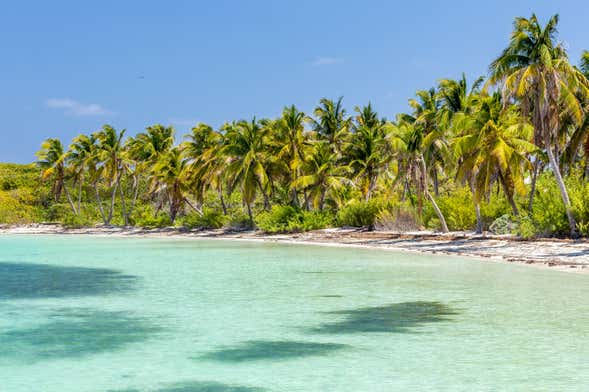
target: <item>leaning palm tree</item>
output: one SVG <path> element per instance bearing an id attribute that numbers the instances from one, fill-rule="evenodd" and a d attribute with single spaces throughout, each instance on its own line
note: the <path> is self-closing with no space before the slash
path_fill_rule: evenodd
<path id="1" fill-rule="evenodd" d="M 428 151 L 428 145 L 435 141 L 430 135 L 424 135 L 423 128 L 407 122 L 401 121 L 398 124 L 394 125 L 388 135 L 393 150 L 397 156 L 398 160 L 398 168 L 397 179 L 401 178 L 405 178 L 415 187 L 418 199 L 418 211 L 421 216 L 422 205 L 422 201 L 424 197 L 430 201 L 440 222 L 443 232 L 449 232 L 448 227 L 444 216 L 438 206 L 434 198 L 429 191 L 429 184 L 427 164 L 422 151 Z"/>
<path id="2" fill-rule="evenodd" d="M 269 193 L 272 187 L 268 167 L 269 158 L 266 150 L 267 128 L 255 119 L 251 121 L 241 121 L 225 125 L 223 129 L 225 133 L 225 144 L 219 152 L 227 158 L 225 169 L 229 185 L 229 192 L 233 191 L 236 187 L 240 187 L 244 204 L 251 222 L 253 222 L 253 216 L 251 208 L 258 191 L 263 195 L 265 208 L 269 208 Z"/>
<path id="3" fill-rule="evenodd" d="M 477 232 L 482 233 L 482 222 L 479 207 L 481 200 L 488 197 L 495 182 L 499 182 L 512 209 L 513 214 L 517 216 L 519 211 L 514 199 L 515 194 L 524 194 L 526 190 L 524 184 L 525 170 L 529 169 L 531 165 L 527 157 L 536 150 L 535 145 L 530 142 L 533 131 L 532 127 L 522 119 L 515 107 L 509 107 L 507 111 L 503 111 L 499 93 L 492 96 L 482 98 L 477 110 L 473 110 L 469 115 L 458 114 L 455 119 L 455 126 L 461 134 L 453 140 L 455 157 L 459 163 L 457 174 L 457 178 L 468 182 L 472 190 L 477 220 Z"/>
<path id="4" fill-rule="evenodd" d="M 55 202 L 59 202 L 62 192 L 64 192 L 72 210 L 77 215 L 76 209 L 66 185 L 66 163 L 67 153 L 64 152 L 63 145 L 59 139 L 49 138 L 42 143 L 41 148 L 36 154 L 38 158 L 37 164 L 42 170 L 41 176 L 42 180 L 46 180 L 51 179 L 52 183 L 52 192 Z"/>
<path id="5" fill-rule="evenodd" d="M 558 15 L 553 15 L 545 26 L 541 26 L 535 14 L 529 19 L 520 17 L 515 20 L 510 42 L 498 58 L 493 61 L 490 67 L 490 83 L 501 87 L 506 105 L 515 100 L 524 115 L 529 116 L 534 128 L 534 143 L 546 151 L 552 171 L 555 176 L 566 211 L 572 237 L 577 237 L 577 228 L 568 193 L 561 172 L 559 161 L 560 146 L 558 139 L 561 118 L 565 115 L 570 116 L 575 123 L 579 124 L 583 118 L 583 110 L 579 97 L 589 95 L 589 84 L 580 71 L 569 63 L 564 47 L 556 42 Z"/>

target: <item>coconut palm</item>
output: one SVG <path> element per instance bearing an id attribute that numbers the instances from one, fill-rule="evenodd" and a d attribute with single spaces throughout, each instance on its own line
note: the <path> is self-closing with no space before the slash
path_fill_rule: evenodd
<path id="1" fill-rule="evenodd" d="M 337 164 L 338 154 L 334 152 L 330 143 L 325 140 L 314 142 L 305 160 L 304 169 L 304 174 L 296 179 L 290 186 L 294 189 L 305 191 L 307 199 L 305 202 L 307 204 L 311 203 L 315 209 L 323 210 L 327 202 L 331 203 L 333 207 L 337 207 L 340 203 L 339 197 L 339 191 L 346 185 L 353 185 L 348 176 L 351 171 L 349 166 Z"/>
<path id="2" fill-rule="evenodd" d="M 224 137 L 221 133 L 216 131 L 208 125 L 203 123 L 200 123 L 191 129 L 191 133 L 185 136 L 186 140 L 180 146 L 190 163 L 193 176 L 193 189 L 198 203 L 202 203 L 207 190 L 212 189 L 216 191 L 222 207 L 223 213 L 227 215 L 227 208 L 224 197 L 225 163 L 226 159 L 223 155 L 221 151 L 223 145 Z"/>
<path id="3" fill-rule="evenodd" d="M 106 181 L 106 185 L 111 189 L 109 214 L 104 217 L 104 224 L 109 225 L 112 220 L 116 197 L 121 184 L 121 179 L 126 167 L 124 157 L 124 139 L 125 129 L 119 132 L 110 125 L 104 125 L 102 129 L 94 133 L 94 137 L 97 139 L 96 156 L 101 176 Z M 121 200 L 124 218 L 128 218 L 125 211 L 125 201 L 123 193 L 121 191 Z"/>
<path id="4" fill-rule="evenodd" d="M 188 196 L 190 190 L 191 178 L 190 167 L 187 160 L 183 156 L 181 151 L 178 147 L 174 147 L 169 151 L 159 157 L 157 162 L 153 166 L 151 170 L 150 181 L 150 192 L 164 195 L 169 207 L 169 217 L 172 224 L 174 223 L 179 213 L 183 208 L 185 204 L 191 205 Z M 194 208 L 200 212 L 195 206 Z"/>
<path id="5" fill-rule="evenodd" d="M 327 140 L 335 151 L 341 152 L 341 147 L 347 137 L 351 123 L 351 119 L 347 116 L 346 111 L 343 106 L 343 96 L 336 101 L 325 98 L 322 98 L 319 105 L 315 108 L 313 113 L 316 119 L 309 119 L 312 125 L 314 131 L 320 140 Z"/>
<path id="6" fill-rule="evenodd" d="M 241 190 L 243 202 L 251 222 L 253 222 L 253 216 L 251 208 L 258 191 L 263 195 L 265 208 L 269 208 L 269 193 L 272 188 L 268 165 L 269 159 L 266 149 L 267 135 L 268 128 L 263 126 L 255 118 L 251 121 L 241 121 L 224 125 L 225 137 L 225 143 L 220 151 L 227 159 L 225 170 L 227 175 L 230 192 L 239 186 Z"/>
<path id="7" fill-rule="evenodd" d="M 472 111 L 469 115 L 461 114 L 456 115 L 456 127 L 461 130 L 461 134 L 454 139 L 454 153 L 459 164 L 456 178 L 465 180 L 471 185 L 477 218 L 477 232 L 482 232 L 482 224 L 479 206 L 481 200 L 488 197 L 495 182 L 499 182 L 503 189 L 512 209 L 513 214 L 517 216 L 519 211 L 514 199 L 515 193 L 524 194 L 526 190 L 524 184 L 525 170 L 529 169 L 531 165 L 527 157 L 537 149 L 530 141 L 534 131 L 528 123 L 523 121 L 516 108 L 510 107 L 507 111 L 503 112 L 499 93 L 492 96 L 483 97 L 477 110 Z"/>
<path id="8" fill-rule="evenodd" d="M 59 202 L 63 191 L 66 195 L 67 200 L 75 215 L 77 212 L 66 184 L 66 161 L 67 155 L 64 151 L 63 145 L 59 139 L 49 138 L 44 141 L 41 145 L 41 149 L 36 154 L 38 158 L 37 165 L 42 169 L 41 176 L 42 180 L 46 180 L 51 179 L 52 185 L 51 191 L 54 198 L 55 202 Z"/>
<path id="9" fill-rule="evenodd" d="M 73 139 L 71 144 L 67 153 L 67 161 L 73 173 L 74 184 L 78 184 L 78 189 L 77 210 L 79 215 L 81 210 L 82 192 L 83 185 L 87 177 L 94 178 L 96 166 L 95 163 L 96 139 L 94 135 L 87 135 L 81 134 Z"/>
<path id="10" fill-rule="evenodd" d="M 572 211 L 570 199 L 560 170 L 559 157 L 560 145 L 558 139 L 562 115 L 568 115 L 577 125 L 583 121 L 583 110 L 579 97 L 589 95 L 589 85 L 580 70 L 570 65 L 564 47 L 556 42 L 558 15 L 552 16 L 545 26 L 541 26 L 535 14 L 528 19 L 520 17 L 515 20 L 510 42 L 498 58 L 493 61 L 490 67 L 490 84 L 499 84 L 503 92 L 505 105 L 515 99 L 524 115 L 529 116 L 534 128 L 534 142 L 546 152 L 552 170 L 556 179 L 566 211 L 572 237 L 577 237 L 576 221 Z"/>
<path id="11" fill-rule="evenodd" d="M 354 131 L 350 136 L 345 149 L 346 160 L 350 162 L 350 166 L 354 172 L 354 178 L 360 185 L 364 198 L 368 201 L 371 197 L 376 187 L 379 176 L 384 171 L 391 159 L 390 146 L 386 138 L 385 125 L 385 121 L 379 119 L 377 114 L 370 104 L 362 108 L 356 107 L 355 110 L 358 114 L 355 119 L 356 123 L 354 127 Z"/>
<path id="12" fill-rule="evenodd" d="M 449 232 L 445 219 L 434 198 L 429 191 L 429 184 L 427 163 L 422 152 L 428 150 L 428 144 L 434 143 L 435 139 L 427 136 L 435 134 L 425 135 L 423 128 L 402 120 L 394 126 L 388 136 L 394 152 L 396 153 L 398 161 L 398 168 L 397 179 L 401 178 L 405 178 L 415 187 L 418 200 L 418 212 L 420 216 L 422 212 L 422 201 L 424 197 L 430 201 L 440 222 L 443 232 Z"/>
<path id="13" fill-rule="evenodd" d="M 299 206 L 299 200 L 298 189 L 289 186 L 301 176 L 302 168 L 305 161 L 306 150 L 308 149 L 308 136 L 305 132 L 304 126 L 305 114 L 297 109 L 294 105 L 283 108 L 281 117 L 271 123 L 270 125 L 272 132 L 271 146 L 273 151 L 271 155 L 275 165 L 279 168 L 278 171 L 283 173 L 285 187 L 290 189 L 290 205 Z"/>

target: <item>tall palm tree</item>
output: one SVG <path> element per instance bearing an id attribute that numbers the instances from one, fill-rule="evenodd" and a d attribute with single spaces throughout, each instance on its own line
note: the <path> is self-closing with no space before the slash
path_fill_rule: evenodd
<path id="1" fill-rule="evenodd" d="M 577 229 L 567 189 L 561 174 L 559 159 L 560 146 L 558 140 L 561 118 L 565 114 L 571 117 L 576 124 L 582 123 L 583 109 L 578 97 L 589 95 L 589 84 L 580 71 L 569 63 L 565 49 L 556 42 L 558 15 L 552 16 L 545 26 L 541 26 L 535 14 L 528 19 L 520 17 L 515 20 L 510 42 L 498 58 L 493 61 L 490 67 L 490 83 L 500 85 L 504 95 L 504 104 L 515 100 L 525 115 L 529 115 L 534 128 L 534 142 L 545 150 L 557 182 L 566 211 L 572 237 L 577 237 Z"/>
<path id="2" fill-rule="evenodd" d="M 225 166 L 226 158 L 222 153 L 224 138 L 223 134 L 214 130 L 210 125 L 200 123 L 191 129 L 191 133 L 185 136 L 186 140 L 181 144 L 180 148 L 186 156 L 190 163 L 193 176 L 194 192 L 198 203 L 203 203 L 206 190 L 211 189 L 216 191 L 219 197 L 223 212 L 226 216 L 227 210 L 224 195 Z"/>
<path id="3" fill-rule="evenodd" d="M 52 183 L 52 192 L 55 202 L 59 202 L 63 191 L 75 215 L 77 212 L 66 184 L 66 161 L 67 155 L 64 151 L 63 145 L 59 139 L 49 138 L 42 143 L 41 148 L 36 154 L 38 158 L 38 166 L 42 169 L 41 178 L 44 180 L 51 179 Z"/>
<path id="4" fill-rule="evenodd" d="M 480 77 L 475 80 L 469 88 L 468 83 L 466 79 L 466 75 L 463 73 L 460 79 L 456 80 L 450 79 L 443 79 L 438 82 L 438 94 L 440 103 L 438 123 L 447 128 L 451 127 L 452 120 L 455 114 L 460 113 L 464 113 L 468 114 L 476 105 L 480 91 L 480 88 L 484 82 L 484 78 Z"/>
<path id="5" fill-rule="evenodd" d="M 190 190 L 191 177 L 190 168 L 186 159 L 182 156 L 182 152 L 177 146 L 161 156 L 151 169 L 151 192 L 165 195 L 169 208 L 169 215 L 172 225 L 185 204 L 191 204 L 188 199 L 188 194 Z"/>
<path id="6" fill-rule="evenodd" d="M 319 105 L 315 108 L 313 113 L 316 119 L 309 119 L 319 139 L 328 141 L 332 147 L 337 153 L 341 152 L 341 147 L 347 137 L 351 123 L 351 119 L 347 115 L 345 108 L 343 106 L 343 97 L 341 97 L 336 101 L 325 98 L 321 98 Z"/>
<path id="7" fill-rule="evenodd" d="M 96 168 L 94 163 L 95 159 L 96 143 L 96 139 L 94 135 L 87 135 L 81 134 L 73 139 L 71 144 L 67 153 L 67 160 L 73 173 L 74 183 L 78 185 L 78 189 L 77 210 L 79 215 L 81 209 L 82 193 L 82 188 L 87 176 L 92 177 Z"/>
<path id="8" fill-rule="evenodd" d="M 423 128 L 402 120 L 400 123 L 393 126 L 392 130 L 389 134 L 389 139 L 393 149 L 398 157 L 398 171 L 397 178 L 405 178 L 416 187 L 418 199 L 418 211 L 421 216 L 422 204 L 422 200 L 424 197 L 430 201 L 439 220 L 442 227 L 442 232 L 449 232 L 445 219 L 434 198 L 429 191 L 428 168 L 422 151 L 428 151 L 428 145 L 435 140 L 427 137 L 430 135 L 424 135 Z"/>
<path id="9" fill-rule="evenodd" d="M 512 209 L 513 214 L 517 216 L 519 212 L 514 199 L 516 193 L 525 194 L 524 178 L 525 169 L 529 169 L 531 165 L 527 156 L 536 150 L 535 145 L 530 142 L 533 132 L 532 127 L 521 118 L 516 108 L 510 107 L 507 111 L 503 112 L 499 93 L 488 97 L 483 97 L 478 108 L 467 115 L 461 113 L 456 116 L 456 127 L 461 130 L 460 135 L 454 139 L 454 152 L 459 164 L 457 172 L 458 179 L 464 179 L 471 185 L 477 218 L 477 233 L 482 232 L 482 223 L 479 206 L 481 200 L 488 197 L 494 182 L 498 181 L 501 185 Z"/>
<path id="10" fill-rule="evenodd" d="M 379 119 L 377 114 L 370 104 L 362 108 L 356 107 L 355 110 L 358 114 L 355 119 L 354 131 L 351 135 L 345 149 L 346 160 L 350 162 L 349 166 L 353 169 L 355 179 L 359 182 L 365 201 L 369 201 L 376 187 L 378 178 L 385 169 L 390 161 L 392 157 L 388 142 L 386 138 L 385 125 L 385 121 Z"/>
<path id="11" fill-rule="evenodd" d="M 401 118 L 408 122 L 413 123 L 413 126 L 418 129 L 423 138 L 427 138 L 428 142 L 424 144 L 423 157 L 428 169 L 428 175 L 432 178 L 434 193 L 437 197 L 439 193 L 439 177 L 445 170 L 449 170 L 451 161 L 447 159 L 449 154 L 449 150 L 444 128 L 440 126 L 439 120 L 440 114 L 440 103 L 436 89 L 432 89 L 416 91 L 416 99 L 410 99 L 409 104 L 413 109 L 412 115 L 402 115 Z"/>
<path id="12" fill-rule="evenodd" d="M 97 140 L 96 157 L 98 161 L 101 175 L 106 182 L 111 191 L 111 198 L 109 211 L 107 216 L 105 216 L 104 223 L 108 226 L 112 220 L 117 192 L 121 183 L 121 179 L 125 169 L 124 152 L 124 139 L 125 129 L 119 132 L 110 125 L 104 125 L 102 129 L 93 134 Z M 125 221 L 127 218 L 125 207 L 125 203 L 124 196 L 121 192 L 121 200 Z"/>
<path id="13" fill-rule="evenodd" d="M 302 190 L 306 191 L 307 197 L 306 203 L 312 202 L 314 208 L 321 210 L 325 208 L 326 202 L 331 202 L 334 207 L 339 204 L 338 193 L 345 185 L 353 185 L 348 177 L 351 171 L 350 166 L 338 164 L 338 154 L 333 151 L 332 147 L 328 141 L 324 140 L 314 142 L 311 150 L 305 160 L 304 174 L 291 183 L 291 187 L 298 190 Z"/>
<path id="14" fill-rule="evenodd" d="M 251 121 L 240 121 L 236 123 L 227 124 L 223 127 L 226 142 L 220 152 L 227 158 L 225 169 L 228 179 L 230 192 L 238 186 L 241 188 L 243 202 L 251 222 L 253 222 L 253 216 L 251 208 L 258 191 L 263 195 L 265 208 L 269 208 L 269 193 L 272 187 L 268 167 L 269 158 L 266 150 L 267 132 L 268 128 L 263 126 L 255 118 Z"/>
<path id="15" fill-rule="evenodd" d="M 127 161 L 126 169 L 132 180 L 132 184 L 131 188 L 132 198 L 130 207 L 126 211 L 127 222 L 135 207 L 139 192 L 140 180 L 143 174 L 149 173 L 162 156 L 168 153 L 174 145 L 174 140 L 175 132 L 174 128 L 157 124 L 152 126 L 147 127 L 144 132 L 139 133 L 134 137 L 128 139 L 124 147 L 124 157 L 123 162 Z M 154 196 L 161 199 L 159 194 Z M 120 196 L 124 199 L 124 194 Z"/>
<path id="16" fill-rule="evenodd" d="M 281 167 L 285 177 L 286 187 L 290 187 L 290 203 L 294 206 L 299 206 L 299 200 L 298 189 L 289 186 L 301 176 L 302 171 L 302 167 L 305 161 L 306 150 L 308 149 L 308 138 L 304 128 L 305 114 L 297 109 L 294 105 L 283 108 L 282 115 L 278 119 L 271 124 L 272 132 L 272 146 L 275 151 L 273 155 L 276 166 Z"/>

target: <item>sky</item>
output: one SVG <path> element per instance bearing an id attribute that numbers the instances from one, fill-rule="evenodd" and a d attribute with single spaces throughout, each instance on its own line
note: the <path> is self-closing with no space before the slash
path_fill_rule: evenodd
<path id="1" fill-rule="evenodd" d="M 348 113 L 356 106 L 371 102 L 381 115 L 388 118 L 409 110 L 407 102 L 417 90 L 433 87 L 441 78 L 458 78 L 463 71 L 470 80 L 487 73 L 488 65 L 507 44 L 514 17 L 536 13 L 543 23 L 554 13 L 560 13 L 559 38 L 567 46 L 572 63 L 577 63 L 583 49 L 589 49 L 589 3 L 585 1 L 520 1 L 516 0 L 456 1 L 322 1 L 318 0 L 180 1 L 30 1 L 4 1 L 0 14 L 0 162 L 32 162 L 43 139 L 57 136 L 67 146 L 76 134 L 93 132 L 106 123 L 134 135 L 153 123 L 175 126 L 179 140 L 196 122 L 205 122 L 218 128 L 224 121 L 278 116 L 285 105 L 293 104 L 310 114 L 322 96 L 334 99 L 343 96 Z"/>

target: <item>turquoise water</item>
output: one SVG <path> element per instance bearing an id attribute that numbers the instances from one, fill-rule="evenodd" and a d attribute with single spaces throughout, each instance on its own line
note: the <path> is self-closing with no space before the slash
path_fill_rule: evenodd
<path id="1" fill-rule="evenodd" d="M 0 391 L 185 391 L 209 392 L 300 391 L 584 391 L 589 390 L 589 276 L 443 256 L 423 256 L 371 250 L 190 239 L 116 238 L 71 236 L 0 236 Z"/>

